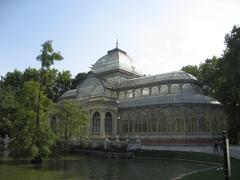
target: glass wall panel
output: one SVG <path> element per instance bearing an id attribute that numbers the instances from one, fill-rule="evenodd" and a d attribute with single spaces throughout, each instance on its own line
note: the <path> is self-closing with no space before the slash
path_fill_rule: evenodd
<path id="1" fill-rule="evenodd" d="M 150 132 L 157 132 L 157 119 L 155 115 L 156 114 L 151 114 L 150 123 L 149 122 Z"/>
<path id="2" fill-rule="evenodd" d="M 128 90 L 126 93 L 126 99 L 132 99 L 133 97 L 133 90 Z"/>
<path id="3" fill-rule="evenodd" d="M 119 94 L 119 99 L 122 100 L 126 99 L 125 96 L 125 91 L 120 91 Z"/>
<path id="4" fill-rule="evenodd" d="M 107 97 L 111 97 L 112 95 L 111 90 L 107 89 L 105 89 L 105 96 Z"/>
<path id="5" fill-rule="evenodd" d="M 96 96 L 100 95 L 104 95 L 104 88 L 101 82 L 96 78 L 93 77 L 89 78 L 82 83 L 79 90 L 78 95 L 80 97 Z"/>
<path id="6" fill-rule="evenodd" d="M 193 89 L 194 93 L 199 94 L 203 94 L 203 92 L 200 86 L 196 85 L 197 84 L 192 84 Z"/>
<path id="7" fill-rule="evenodd" d="M 148 87 L 144 87 L 146 88 L 143 88 L 142 92 L 142 96 L 149 96 L 150 94 L 150 89 Z"/>
<path id="8" fill-rule="evenodd" d="M 190 83 L 186 83 L 182 85 L 182 93 L 188 94 L 189 93 L 193 93 L 193 89 L 191 84 Z"/>
<path id="9" fill-rule="evenodd" d="M 151 95 L 154 96 L 159 95 L 159 87 L 157 86 L 153 86 L 151 89 Z"/>
<path id="10" fill-rule="evenodd" d="M 117 98 L 117 92 L 115 91 L 111 91 L 112 95 L 111 96 L 115 98 Z"/>
<path id="11" fill-rule="evenodd" d="M 161 85 L 160 89 L 160 93 L 161 95 L 168 94 L 168 85 Z"/>
<path id="12" fill-rule="evenodd" d="M 180 93 L 180 88 L 179 84 L 171 84 L 170 88 L 170 92 L 171 94 L 175 94 Z"/>
<path id="13" fill-rule="evenodd" d="M 135 89 L 134 92 L 134 96 L 135 98 L 140 97 L 141 97 L 141 89 Z"/>

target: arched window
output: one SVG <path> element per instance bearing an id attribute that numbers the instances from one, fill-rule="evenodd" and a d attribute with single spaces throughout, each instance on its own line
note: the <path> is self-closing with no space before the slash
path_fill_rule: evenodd
<path id="1" fill-rule="evenodd" d="M 149 96 L 150 95 L 150 91 L 148 87 L 144 87 L 146 88 L 143 88 L 142 92 L 142 96 Z"/>
<path id="2" fill-rule="evenodd" d="M 160 89 L 160 93 L 161 95 L 168 94 L 168 85 L 161 85 Z"/>
<path id="3" fill-rule="evenodd" d="M 171 84 L 170 92 L 171 94 L 175 94 L 180 93 L 180 86 L 177 84 Z"/>
<path id="4" fill-rule="evenodd" d="M 120 100 L 124 100 L 125 98 L 125 91 L 120 91 L 119 94 L 119 98 Z"/>
<path id="5" fill-rule="evenodd" d="M 109 112 L 108 111 L 105 115 L 105 132 L 109 132 L 108 133 L 112 132 L 112 114 Z"/>
<path id="6" fill-rule="evenodd" d="M 128 90 L 126 93 L 126 99 L 132 99 L 133 97 L 133 90 Z"/>
<path id="7" fill-rule="evenodd" d="M 100 131 L 100 113 L 99 112 L 95 112 L 93 115 L 92 128 L 92 132 L 95 133 L 99 133 Z"/>
<path id="8" fill-rule="evenodd" d="M 134 93 L 134 97 L 137 98 L 137 97 L 141 97 L 141 89 L 135 89 Z"/>
<path id="9" fill-rule="evenodd" d="M 151 95 L 154 96 L 159 95 L 159 87 L 157 86 L 153 86 L 151 90 Z"/>

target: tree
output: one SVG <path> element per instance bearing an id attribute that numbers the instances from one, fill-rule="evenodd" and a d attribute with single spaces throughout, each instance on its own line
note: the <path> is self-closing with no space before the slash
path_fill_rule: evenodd
<path id="1" fill-rule="evenodd" d="M 22 79 L 23 77 L 22 72 L 15 69 L 13 72 L 8 72 L 5 76 L 3 80 L 4 80 L 3 83 L 4 86 L 9 86 L 14 87 L 12 88 L 16 91 L 20 90 L 23 84 L 23 79 Z"/>
<path id="2" fill-rule="evenodd" d="M 240 77 L 240 26 L 234 26 L 231 32 L 225 36 L 225 40 L 226 48 L 222 57 L 215 57 L 214 55 L 212 59 L 208 59 L 203 63 L 199 67 L 198 78 L 203 84 L 207 85 L 207 94 L 215 98 L 223 104 L 227 116 L 228 122 L 228 127 L 231 143 L 239 143 L 240 123 Z M 186 69 L 185 67 L 183 68 L 187 71 L 190 69 Z"/>
<path id="3" fill-rule="evenodd" d="M 221 79 L 220 64 L 221 58 L 217 58 L 216 56 L 213 56 L 212 59 L 206 59 L 205 62 L 200 64 L 199 69 L 199 79 L 204 85 L 208 85 L 204 88 L 206 94 L 211 96 L 214 97 L 220 101 L 221 101 L 221 94 L 220 96 L 221 87 L 220 89 L 221 83 Z"/>
<path id="4" fill-rule="evenodd" d="M 58 131 L 58 135 L 62 143 L 63 143 L 64 151 L 67 151 L 68 143 L 70 139 L 74 137 L 78 137 L 84 134 L 85 130 L 83 129 L 85 128 L 88 121 L 88 117 L 86 112 L 85 112 L 74 102 L 70 100 L 66 100 L 62 103 L 64 104 L 59 104 L 57 108 L 58 109 L 57 114 L 58 119 L 59 117 Z"/>
<path id="5" fill-rule="evenodd" d="M 240 27 L 238 26 L 234 26 L 231 32 L 229 33 L 225 36 L 225 40 L 226 48 L 223 55 L 221 63 L 222 83 L 222 96 L 225 98 L 221 99 L 225 106 L 228 115 L 230 128 L 229 131 L 231 136 L 234 143 L 238 143 L 239 141 L 240 125 L 240 118 L 239 120 L 240 114 L 240 69 Z"/>
<path id="6" fill-rule="evenodd" d="M 34 159 L 38 156 L 42 158 L 47 156 L 50 154 L 51 150 L 50 150 L 53 144 L 55 139 L 54 134 L 51 130 L 49 124 L 49 109 L 51 109 L 52 104 L 50 100 L 43 94 L 43 91 L 41 91 L 41 100 L 38 99 L 39 89 L 39 83 L 33 81 L 29 81 L 24 83 L 23 87 L 17 95 L 17 107 L 16 116 L 15 120 L 13 124 L 13 139 L 10 143 L 9 148 L 10 152 L 10 156 L 16 159 L 30 159 L 30 160 Z M 40 106 L 39 110 L 39 115 L 41 119 L 40 124 L 36 125 L 37 109 L 38 105 Z"/>
<path id="7" fill-rule="evenodd" d="M 11 131 L 12 121 L 13 121 L 16 109 L 15 104 L 15 92 L 12 88 L 11 86 L 1 86 L 0 89 L 0 136 L 4 137 L 7 134 L 11 136 Z"/>
<path id="8" fill-rule="evenodd" d="M 59 61 L 63 59 L 63 58 L 59 52 L 55 52 L 52 47 L 52 41 L 46 41 L 42 46 L 41 54 L 37 56 L 36 60 L 37 59 L 41 63 L 40 76 L 39 90 L 37 102 L 36 117 L 37 132 L 38 131 L 40 131 L 40 112 L 41 92 L 44 87 L 44 81 L 46 84 L 48 75 L 47 73 L 47 70 L 49 70 L 52 64 L 53 66 L 54 62 L 55 61 Z M 37 163 L 41 163 L 42 161 L 42 156 L 41 150 L 40 146 L 41 148 L 40 142 L 41 144 L 40 138 L 37 138 L 37 140 L 36 145 L 39 150 L 34 159 L 35 162 Z M 46 86 L 45 88 L 47 88 Z"/>
<path id="9" fill-rule="evenodd" d="M 57 74 L 57 78 L 56 79 L 54 88 L 55 96 L 54 100 L 57 101 L 58 98 L 66 91 L 70 90 L 71 86 L 71 75 L 70 71 L 62 71 Z"/>
<path id="10" fill-rule="evenodd" d="M 191 65 L 187 65 L 187 66 L 182 67 L 182 69 L 180 69 L 192 75 L 198 79 L 199 79 L 199 70 L 198 66 L 194 65 L 195 66 Z"/>
<path id="11" fill-rule="evenodd" d="M 43 83 L 43 87 L 45 88 L 43 88 L 48 98 L 54 101 L 56 96 L 56 93 L 54 89 L 55 87 L 57 78 L 58 70 L 53 68 L 54 69 L 48 69 L 44 72 Z"/>
<path id="12" fill-rule="evenodd" d="M 38 70 L 34 68 L 28 67 L 30 68 L 25 69 L 23 73 L 23 77 L 22 80 L 23 78 L 23 83 L 27 81 L 33 81 L 38 82 L 40 81 L 40 77 L 39 73 L 40 74 L 39 70 Z"/>
<path id="13" fill-rule="evenodd" d="M 71 89 L 73 89 L 77 88 L 77 87 L 82 80 L 90 73 L 88 72 L 89 73 L 81 72 L 83 73 L 78 73 L 72 80 L 72 84 Z"/>

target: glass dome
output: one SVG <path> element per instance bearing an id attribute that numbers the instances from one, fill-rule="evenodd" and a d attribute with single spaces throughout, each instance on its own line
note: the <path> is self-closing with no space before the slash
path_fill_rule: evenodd
<path id="1" fill-rule="evenodd" d="M 78 93 L 78 97 L 84 97 L 99 96 L 104 95 L 104 87 L 100 80 L 94 77 L 90 77 L 86 79 L 80 86 L 77 95 Z"/>
<path id="2" fill-rule="evenodd" d="M 114 48 L 113 50 L 108 51 L 108 53 L 104 56 L 102 57 L 93 65 L 92 70 L 93 73 L 97 74 L 114 70 L 122 70 L 136 75 L 141 76 L 141 72 L 136 68 L 136 64 L 135 63 L 129 56 L 126 52 L 118 48 Z"/>

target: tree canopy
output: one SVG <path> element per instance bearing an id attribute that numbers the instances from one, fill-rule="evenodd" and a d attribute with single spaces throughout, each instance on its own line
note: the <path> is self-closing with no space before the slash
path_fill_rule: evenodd
<path id="1" fill-rule="evenodd" d="M 88 118 L 86 114 L 78 105 L 71 101 L 67 101 L 62 104 L 55 104 L 60 96 L 66 91 L 71 89 L 73 80 L 76 84 L 80 79 L 84 78 L 86 73 L 81 73 L 72 79 L 70 71 L 65 71 L 59 72 L 57 69 L 51 68 L 55 61 L 59 61 L 63 59 L 60 53 L 53 50 L 52 41 L 46 41 L 42 46 L 41 53 L 36 58 L 41 64 L 40 69 L 37 69 L 29 67 L 22 72 L 17 70 L 12 72 L 8 72 L 5 76 L 1 76 L 0 87 L 0 135 L 4 137 L 5 134 L 9 134 L 12 139 L 9 148 L 11 157 L 18 159 L 27 159 L 34 160 L 31 162 L 39 163 L 53 151 L 60 139 L 62 143 L 66 146 L 70 138 L 74 136 L 79 136 L 84 132 L 84 128 Z M 54 113 L 59 119 L 58 130 L 54 131 L 49 124 Z"/>
<path id="2" fill-rule="evenodd" d="M 57 134 L 64 146 L 65 151 L 67 150 L 67 146 L 70 139 L 74 137 L 79 137 L 85 135 L 86 135 L 86 129 L 85 129 L 88 122 L 88 117 L 87 113 L 83 111 L 81 107 L 75 102 L 71 100 L 66 100 L 62 103 L 57 105 L 56 110 L 56 115 L 59 120 L 58 125 L 57 123 L 58 130 Z"/>
<path id="3" fill-rule="evenodd" d="M 226 34 L 225 39 L 226 48 L 222 56 L 218 57 L 214 56 L 213 58 L 205 60 L 205 62 L 200 64 L 199 67 L 195 66 L 186 66 L 181 69 L 191 74 L 196 76 L 201 82 L 207 86 L 205 90 L 207 94 L 214 97 L 223 104 L 227 116 L 228 122 L 228 128 L 232 143 L 239 143 L 240 123 L 240 77 L 240 27 L 235 25 L 230 33 Z"/>
<path id="4" fill-rule="evenodd" d="M 41 153 L 41 157 L 45 157 L 49 155 L 51 151 L 50 149 L 54 142 L 54 135 L 51 130 L 48 123 L 49 117 L 49 109 L 51 109 L 52 104 L 50 100 L 43 94 L 43 91 L 40 92 L 42 97 L 39 103 L 41 107 L 40 110 L 40 115 L 41 119 L 40 124 L 40 128 L 37 128 L 36 120 L 37 112 L 36 113 L 38 102 L 39 84 L 33 81 L 29 81 L 24 83 L 23 87 L 18 93 L 16 98 L 17 104 L 16 103 L 17 108 L 16 115 L 13 123 L 12 130 L 12 135 L 13 139 L 10 143 L 10 156 L 17 159 L 33 159 Z M 36 142 L 40 142 L 40 146 L 37 145 Z"/>

